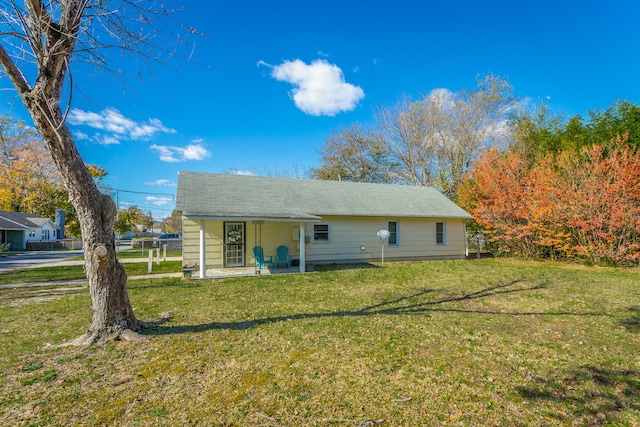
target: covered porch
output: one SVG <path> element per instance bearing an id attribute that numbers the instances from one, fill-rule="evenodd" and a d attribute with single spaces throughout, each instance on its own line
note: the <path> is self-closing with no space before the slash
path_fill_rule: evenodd
<path id="1" fill-rule="evenodd" d="M 306 224 L 321 221 L 320 217 L 305 214 L 262 217 L 212 217 L 184 216 L 183 221 L 183 264 L 195 266 L 192 278 L 208 278 L 296 273 L 306 271 L 306 245 L 309 238 L 306 233 Z M 289 262 L 277 265 L 268 261 L 275 261 L 277 247 L 285 247 Z M 255 253 L 263 252 L 266 263 L 261 263 Z M 260 252 L 255 248 L 261 248 Z"/>
<path id="2" fill-rule="evenodd" d="M 24 250 L 26 247 L 26 232 L 24 229 L 6 228 L 0 228 L 0 244 L 4 250 Z"/>

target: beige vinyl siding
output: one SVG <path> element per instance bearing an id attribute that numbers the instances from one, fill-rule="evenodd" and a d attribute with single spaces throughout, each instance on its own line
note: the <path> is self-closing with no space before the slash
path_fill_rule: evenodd
<path id="1" fill-rule="evenodd" d="M 435 218 L 337 217 L 324 217 L 320 224 L 329 224 L 330 242 L 313 242 L 313 223 L 306 223 L 305 228 L 305 235 L 310 237 L 311 242 L 306 243 L 306 259 L 308 263 L 379 262 L 381 258 L 381 242 L 377 237 L 377 230 L 387 229 L 389 220 L 398 223 L 398 246 L 384 244 L 385 260 L 455 259 L 465 257 L 464 220 Z M 290 255 L 294 258 L 299 258 L 300 242 L 295 239 L 300 224 L 292 222 L 264 221 L 261 234 L 261 245 L 266 256 L 276 255 L 276 248 L 281 245 L 288 246 Z M 222 268 L 224 264 L 223 255 L 223 221 L 205 221 L 207 268 Z M 183 220 L 183 262 L 199 263 L 199 235 L 200 225 L 199 221 Z M 246 266 L 256 265 L 253 255 L 253 247 L 259 242 L 256 233 L 259 229 L 251 220 L 245 223 Z M 444 222 L 446 226 L 446 245 L 436 244 L 436 222 Z M 365 250 L 360 250 L 361 246 L 365 246 Z"/>
<path id="2" fill-rule="evenodd" d="M 223 229 L 222 222 L 218 221 L 205 221 L 206 250 L 207 268 L 222 268 L 222 259 L 223 239 L 222 241 Z M 183 263 L 190 263 L 199 264 L 200 238 L 200 221 L 184 220 L 183 221 Z"/>
<path id="3" fill-rule="evenodd" d="M 385 260 L 400 260 L 454 258 L 463 258 L 465 254 L 464 220 L 444 219 L 386 218 L 348 217 L 324 217 L 322 223 L 329 224 L 330 242 L 308 243 L 306 247 L 307 262 L 320 262 L 381 261 L 381 242 L 377 237 L 377 230 L 386 229 L 389 221 L 396 221 L 398 225 L 398 246 L 392 246 L 385 244 Z M 446 222 L 446 245 L 436 245 L 436 222 Z M 307 224 L 305 233 L 310 236 L 313 231 L 313 224 Z M 365 246 L 365 251 L 360 250 L 360 246 Z"/>
<path id="4" fill-rule="evenodd" d="M 255 265 L 255 259 L 253 255 L 253 248 L 260 243 L 263 248 L 265 256 L 275 256 L 277 247 L 283 245 L 289 249 L 289 255 L 297 258 L 299 254 L 299 242 L 293 240 L 293 229 L 298 227 L 298 223 L 279 222 L 275 221 L 271 222 L 265 220 L 262 226 L 261 237 L 261 243 L 260 238 L 257 234 L 260 234 L 260 229 L 255 226 L 250 220 L 247 224 L 247 237 L 246 241 L 247 253 L 247 266 Z"/>

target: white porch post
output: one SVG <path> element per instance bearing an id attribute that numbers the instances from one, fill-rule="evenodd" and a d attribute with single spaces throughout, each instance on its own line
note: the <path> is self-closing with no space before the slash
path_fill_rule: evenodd
<path id="1" fill-rule="evenodd" d="M 200 239 L 200 249 L 199 253 L 200 261 L 200 278 L 206 278 L 206 241 L 205 226 L 205 222 L 203 219 L 200 223 L 200 231 L 199 235 Z"/>
<path id="2" fill-rule="evenodd" d="M 299 231 L 300 253 L 300 261 L 299 263 L 300 273 L 304 273 L 305 271 L 306 258 L 305 255 L 305 223 L 300 223 L 299 226 Z"/>
<path id="3" fill-rule="evenodd" d="M 465 257 L 468 257 L 469 253 L 468 242 L 467 230 L 466 225 L 466 219 L 463 224 L 463 231 L 465 246 Z"/>

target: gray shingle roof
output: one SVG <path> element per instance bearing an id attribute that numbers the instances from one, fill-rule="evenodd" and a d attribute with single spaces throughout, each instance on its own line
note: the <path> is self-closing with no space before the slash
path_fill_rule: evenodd
<path id="1" fill-rule="evenodd" d="M 318 220 L 323 216 L 364 216 L 457 218 L 471 219 L 470 215 L 432 187 L 423 187 L 300 179 L 281 178 L 179 171 L 176 209 L 181 210 L 186 217 L 239 217 L 310 220 Z"/>
<path id="2" fill-rule="evenodd" d="M 27 230 L 29 227 L 4 217 L 0 216 L 0 230 Z"/>
<path id="3" fill-rule="evenodd" d="M 47 218 L 43 218 L 33 214 L 18 212 L 0 211 L 0 229 L 7 229 L 18 230 L 32 228 L 40 228 L 50 220 Z"/>

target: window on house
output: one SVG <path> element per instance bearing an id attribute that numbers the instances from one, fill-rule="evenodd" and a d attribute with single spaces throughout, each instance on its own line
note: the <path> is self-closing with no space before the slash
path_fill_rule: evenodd
<path id="1" fill-rule="evenodd" d="M 388 241 L 388 245 L 399 245 L 398 234 L 399 229 L 398 228 L 398 222 L 394 221 L 390 221 L 389 223 L 388 221 L 388 230 L 390 234 Z"/>
<path id="2" fill-rule="evenodd" d="M 46 241 L 50 240 L 50 230 L 43 230 L 43 240 L 47 240 Z"/>
<path id="3" fill-rule="evenodd" d="M 317 242 L 328 242 L 329 240 L 329 225 L 327 224 L 314 224 L 313 227 L 313 233 L 314 237 L 313 240 Z"/>
<path id="4" fill-rule="evenodd" d="M 446 224 L 443 222 L 436 222 L 436 243 L 440 245 L 445 245 L 446 243 Z"/>
<path id="5" fill-rule="evenodd" d="M 29 232 L 29 237 L 31 238 L 35 238 L 35 234 L 36 234 L 34 229 L 30 229 Z"/>

